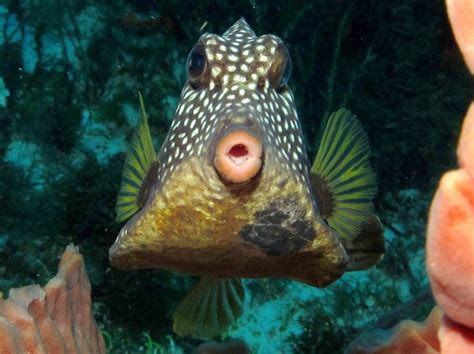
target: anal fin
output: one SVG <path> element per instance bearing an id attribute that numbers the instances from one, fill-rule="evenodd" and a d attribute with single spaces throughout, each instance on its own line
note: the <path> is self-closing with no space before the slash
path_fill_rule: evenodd
<path id="1" fill-rule="evenodd" d="M 178 306 L 173 315 L 173 330 L 178 334 L 182 336 L 189 336 L 199 338 L 213 338 L 220 334 L 236 321 L 242 312 L 244 297 L 244 288 L 241 278 L 215 278 L 206 276 L 200 279 Z"/>

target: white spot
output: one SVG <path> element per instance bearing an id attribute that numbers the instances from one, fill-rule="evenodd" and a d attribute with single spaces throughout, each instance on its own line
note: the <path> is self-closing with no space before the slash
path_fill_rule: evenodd
<path id="1" fill-rule="evenodd" d="M 249 56 L 245 59 L 245 63 L 250 64 L 255 60 L 255 57 L 253 56 Z"/>
<path id="2" fill-rule="evenodd" d="M 221 72 L 221 68 L 218 66 L 214 66 L 212 69 L 212 75 L 214 78 L 218 76 Z"/>
<path id="3" fill-rule="evenodd" d="M 234 82 L 241 83 L 245 83 L 246 81 L 246 77 L 238 74 L 237 73 L 234 77 Z"/>
<path id="4" fill-rule="evenodd" d="M 255 90 L 257 86 L 258 85 L 254 82 L 252 82 L 247 85 L 248 89 L 253 90 Z"/>

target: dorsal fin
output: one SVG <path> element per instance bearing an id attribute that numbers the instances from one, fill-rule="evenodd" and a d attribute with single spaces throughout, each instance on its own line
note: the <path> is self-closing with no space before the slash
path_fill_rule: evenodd
<path id="1" fill-rule="evenodd" d="M 358 236 L 361 230 L 361 224 L 369 219 L 373 211 L 372 200 L 376 191 L 376 179 L 375 174 L 370 165 L 369 158 L 370 152 L 367 136 L 359 122 L 351 112 L 345 109 L 340 109 L 329 116 L 315 160 L 311 169 L 313 184 L 321 214 L 332 228 L 344 239 L 351 240 Z"/>
<path id="2" fill-rule="evenodd" d="M 156 153 L 153 144 L 148 124 L 148 118 L 141 93 L 139 93 L 140 107 L 141 116 L 132 137 L 128 150 L 126 154 L 121 183 L 116 205 L 116 221 L 120 222 L 124 221 L 133 215 L 143 206 L 140 200 L 140 190 L 151 167 L 156 158 Z"/>

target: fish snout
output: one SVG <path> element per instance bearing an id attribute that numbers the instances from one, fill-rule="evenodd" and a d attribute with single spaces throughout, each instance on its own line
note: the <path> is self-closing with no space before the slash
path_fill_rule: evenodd
<path id="1" fill-rule="evenodd" d="M 258 135 L 243 127 L 237 126 L 226 131 L 218 140 L 215 147 L 213 162 L 215 169 L 223 180 L 230 184 L 241 184 L 251 181 L 260 171 L 263 164 L 263 147 L 262 140 Z"/>

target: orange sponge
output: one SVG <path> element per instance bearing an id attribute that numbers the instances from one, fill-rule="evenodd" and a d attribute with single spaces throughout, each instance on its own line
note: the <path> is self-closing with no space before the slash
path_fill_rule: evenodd
<path id="1" fill-rule="evenodd" d="M 446 173 L 442 178 L 431 207 L 428 227 L 427 250 L 427 269 L 430 277 L 432 290 L 437 302 L 452 319 L 467 326 L 474 328 L 474 181 L 464 169 Z"/>
<path id="2" fill-rule="evenodd" d="M 446 0 L 447 10 L 456 40 L 462 52 L 466 63 L 473 74 L 474 74 L 474 33 L 473 29 L 474 19 L 474 2 L 471 0 Z"/>
<path id="3" fill-rule="evenodd" d="M 93 317 L 90 293 L 90 283 L 85 270 L 83 259 L 76 246 L 68 246 L 61 259 L 57 275 L 42 289 L 38 284 L 10 290 L 8 299 L 3 299 L 0 292 L 0 353 L 22 354 L 27 353 L 95 353 L 100 354 L 105 352 L 105 343 Z"/>

